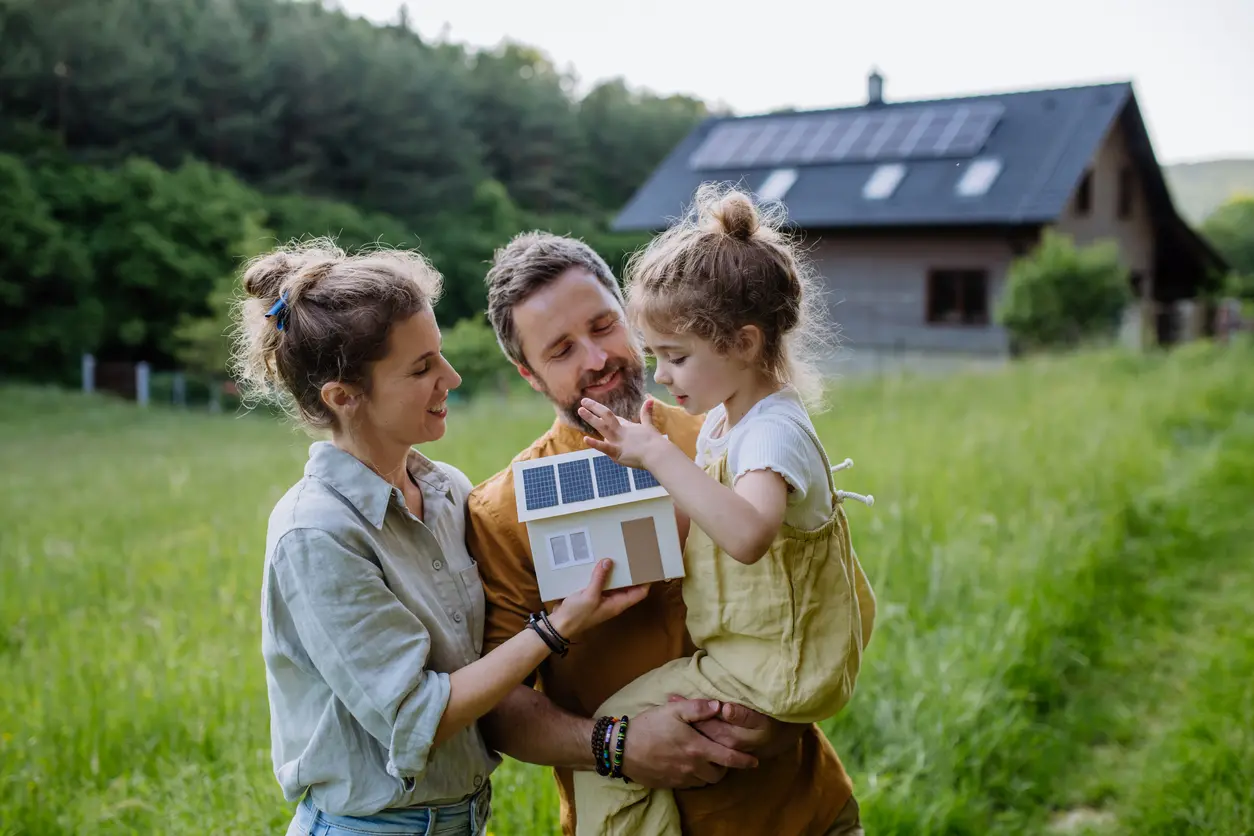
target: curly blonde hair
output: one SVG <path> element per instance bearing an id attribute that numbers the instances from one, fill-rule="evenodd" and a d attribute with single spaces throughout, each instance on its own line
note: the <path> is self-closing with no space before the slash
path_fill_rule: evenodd
<path id="1" fill-rule="evenodd" d="M 635 326 L 645 322 L 658 330 L 695 336 L 711 343 L 722 354 L 734 349 L 740 329 L 751 324 L 762 330 L 763 342 L 758 360 L 762 371 L 777 383 L 795 385 L 809 406 L 820 406 L 824 388 L 818 362 L 832 339 L 814 277 L 794 240 L 782 230 L 782 209 L 778 205 L 758 207 L 746 192 L 713 183 L 702 185 L 687 216 L 632 256 L 625 271 L 629 316 Z"/>

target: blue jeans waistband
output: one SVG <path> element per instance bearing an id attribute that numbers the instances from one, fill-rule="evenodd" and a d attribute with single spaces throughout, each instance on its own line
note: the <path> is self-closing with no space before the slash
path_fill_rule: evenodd
<path id="1" fill-rule="evenodd" d="M 491 785 L 488 781 L 475 795 L 465 801 L 450 805 L 428 806 L 384 810 L 370 816 L 341 816 L 328 814 L 318 809 L 308 795 L 299 803 L 288 836 L 311 834 L 375 834 L 397 836 L 410 836 L 414 834 L 429 834 L 435 836 L 462 834 L 473 836 L 484 833 L 490 812 Z"/>

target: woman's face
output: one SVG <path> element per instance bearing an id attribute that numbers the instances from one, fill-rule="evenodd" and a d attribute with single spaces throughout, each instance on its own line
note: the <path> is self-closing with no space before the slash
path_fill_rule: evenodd
<path id="1" fill-rule="evenodd" d="M 374 364 L 371 374 L 370 389 L 358 417 L 367 429 L 383 440 L 407 447 L 436 440 L 443 436 L 446 426 L 448 392 L 460 386 L 461 378 L 441 353 L 441 335 L 432 310 L 428 307 L 391 327 L 386 355 Z"/>

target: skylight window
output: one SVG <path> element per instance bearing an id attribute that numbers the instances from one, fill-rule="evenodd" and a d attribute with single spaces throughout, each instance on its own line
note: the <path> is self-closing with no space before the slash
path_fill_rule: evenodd
<path id="1" fill-rule="evenodd" d="M 898 163 L 879 165 L 868 179 L 863 188 L 863 198 L 870 200 L 881 200 L 890 197 L 894 192 L 906 173 L 905 165 Z"/>
<path id="2" fill-rule="evenodd" d="M 758 197 L 763 201 L 774 201 L 781 200 L 797 179 L 797 173 L 796 169 L 776 169 L 769 174 L 758 189 Z"/>
<path id="3" fill-rule="evenodd" d="M 959 195 L 966 197 L 980 196 L 986 194 L 1002 169 L 1002 162 L 996 158 L 984 158 L 972 161 L 966 169 L 956 188 Z"/>

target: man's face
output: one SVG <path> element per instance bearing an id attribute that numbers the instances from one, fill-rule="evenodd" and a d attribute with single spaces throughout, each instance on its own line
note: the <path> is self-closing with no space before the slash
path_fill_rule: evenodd
<path id="1" fill-rule="evenodd" d="M 529 369 L 519 366 L 519 371 L 532 387 L 550 399 L 569 423 L 594 436 L 596 432 L 577 415 L 580 401 L 585 397 L 595 399 L 626 419 L 637 420 L 645 395 L 644 361 L 628 330 L 621 303 L 590 271 L 575 266 L 514 307 L 514 322 Z"/>

